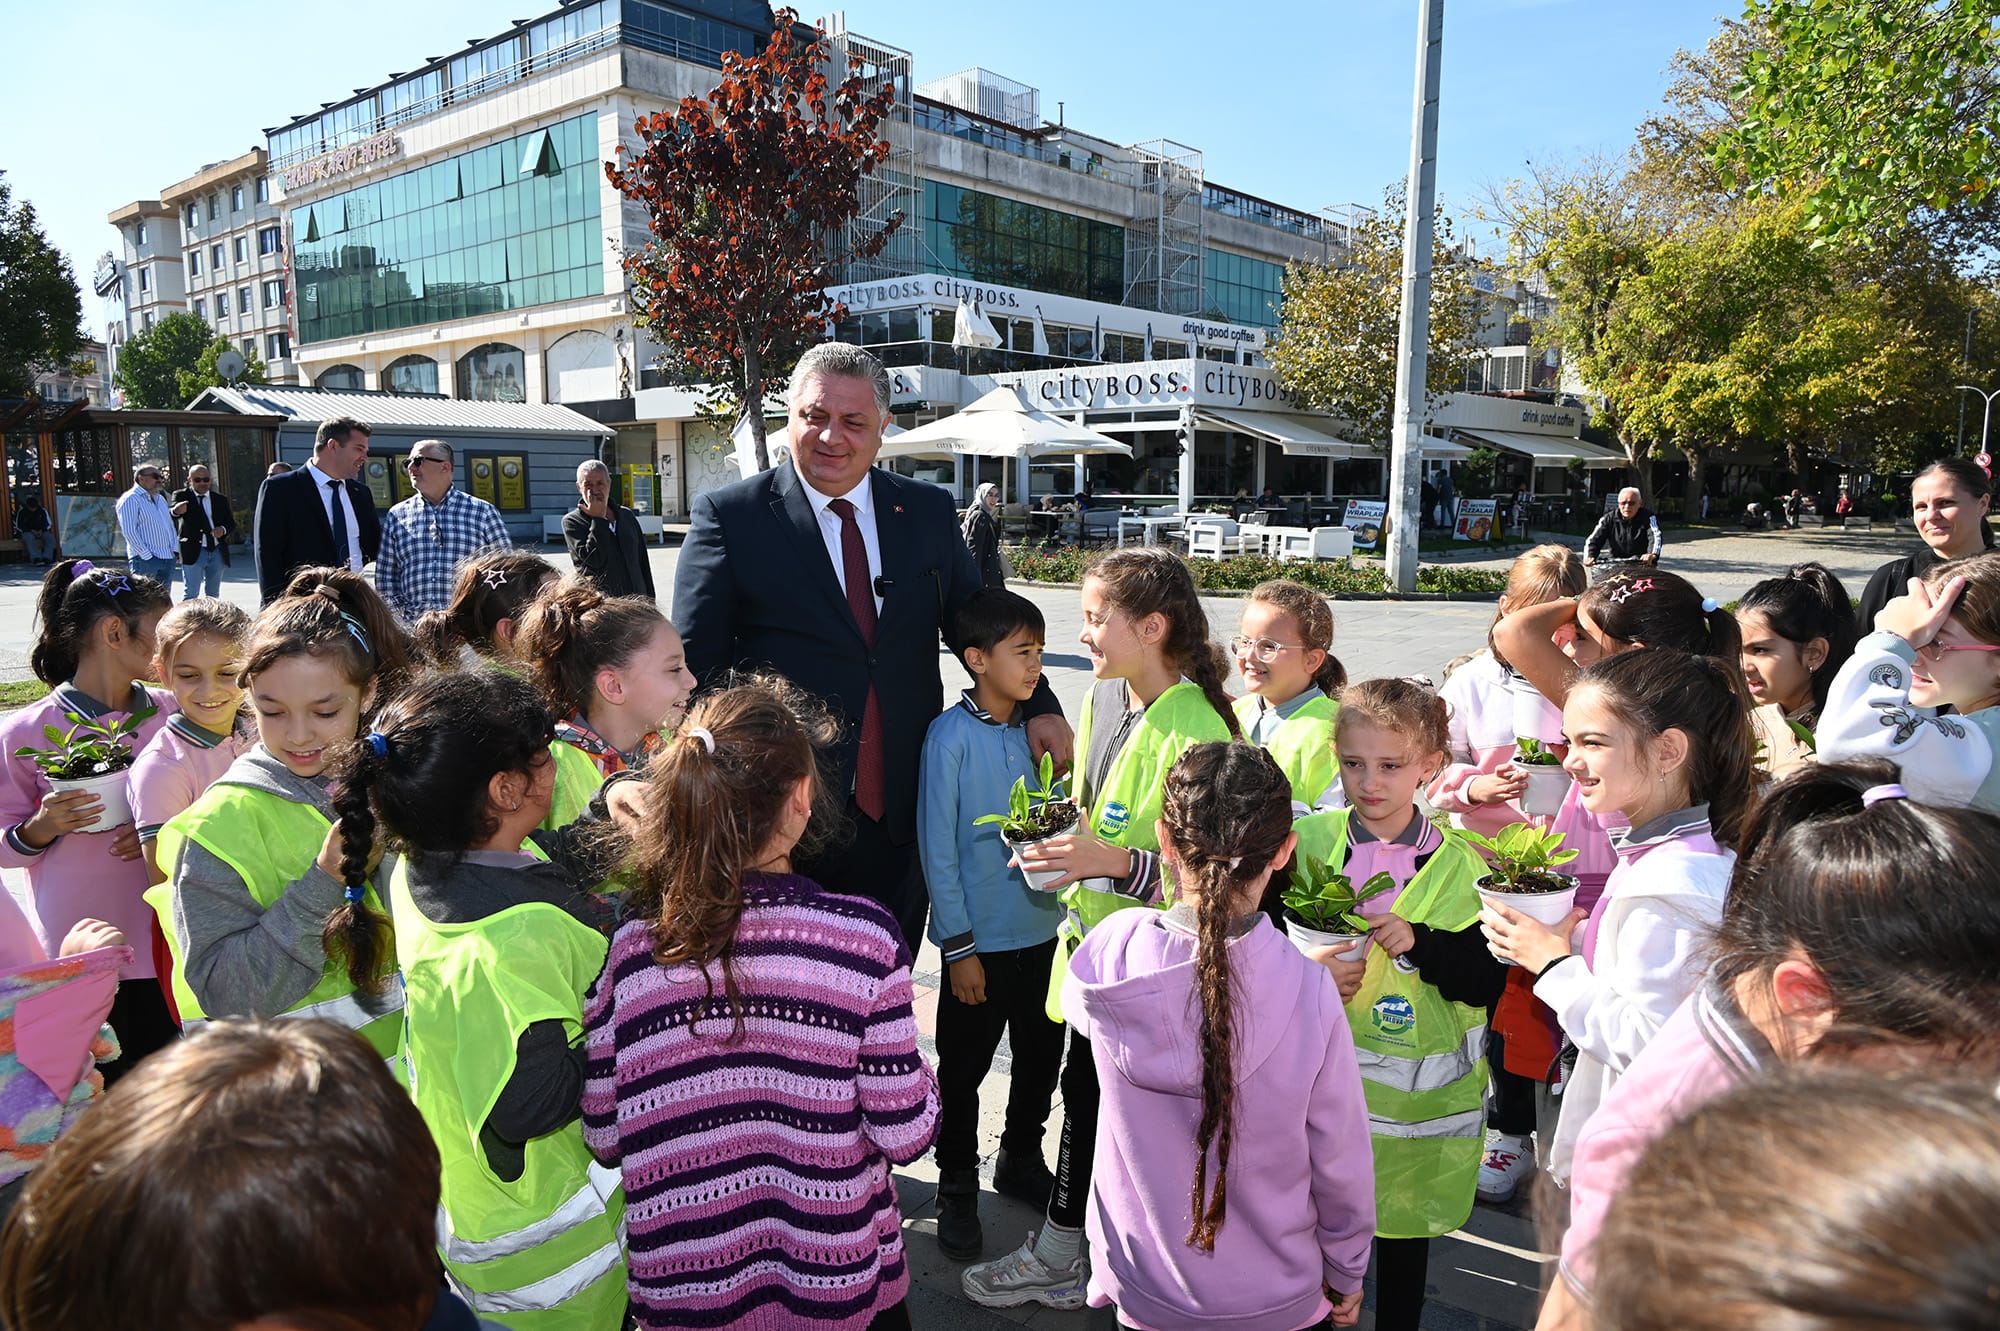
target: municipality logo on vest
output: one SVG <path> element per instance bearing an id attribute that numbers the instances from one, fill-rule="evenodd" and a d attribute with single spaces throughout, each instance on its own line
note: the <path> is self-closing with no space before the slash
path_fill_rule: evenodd
<path id="1" fill-rule="evenodd" d="M 1124 830 L 1130 819 L 1130 809 L 1122 803 L 1113 801 L 1106 804 L 1100 818 L 1099 831 L 1101 835 L 1110 836 L 1118 834 Z"/>
<path id="2" fill-rule="evenodd" d="M 1370 1011 L 1371 1022 L 1377 1033 L 1384 1036 L 1403 1036 L 1414 1030 L 1416 1019 L 1414 1008 L 1410 1000 L 1400 994 L 1387 994 L 1375 1002 Z"/>

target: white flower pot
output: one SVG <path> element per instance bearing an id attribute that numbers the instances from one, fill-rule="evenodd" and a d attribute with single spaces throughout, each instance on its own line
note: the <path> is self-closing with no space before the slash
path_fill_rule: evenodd
<path id="1" fill-rule="evenodd" d="M 1562 710 L 1545 699 L 1525 678 L 1517 677 L 1511 681 L 1510 686 L 1515 736 L 1534 739 L 1546 744 L 1561 743 L 1564 737 Z"/>
<path id="2" fill-rule="evenodd" d="M 1047 885 L 1064 876 L 1065 871 L 1059 869 L 1049 870 L 1030 870 L 1024 863 L 1019 867 L 1030 891 L 1047 892 L 1061 890 Z M 1066 827 L 1048 836 L 1027 842 L 1016 842 L 1009 838 L 1003 838 L 1011 848 L 1017 851 L 1026 846 L 1037 844 L 1041 841 L 1072 834 L 1076 831 L 1081 821 L 1080 812 Z"/>
<path id="3" fill-rule="evenodd" d="M 1494 891 L 1483 885 L 1487 880 L 1482 879 L 1476 890 L 1483 903 L 1489 905 L 1502 905 L 1552 928 L 1560 926 L 1573 910 L 1578 888 L 1577 880 L 1567 875 L 1555 875 L 1570 883 L 1566 889 L 1558 892 L 1524 893 Z"/>
<path id="4" fill-rule="evenodd" d="M 1358 961 L 1365 957 L 1370 935 L 1323 931 L 1306 926 L 1287 914 L 1284 921 L 1288 937 L 1302 953 L 1322 947 L 1345 947 L 1335 954 L 1335 960 Z"/>
<path id="5" fill-rule="evenodd" d="M 1523 814 L 1552 817 L 1560 811 L 1574 779 L 1562 766 L 1522 765 L 1518 767 L 1526 776 L 1526 787 L 1517 801 Z"/>
<path id="6" fill-rule="evenodd" d="M 101 799 L 102 809 L 92 822 L 75 830 L 82 831 L 108 831 L 131 822 L 133 817 L 127 793 L 127 783 L 130 773 L 129 767 L 117 771 L 84 778 L 60 779 L 50 777 L 50 786 L 56 792 L 87 791 Z"/>

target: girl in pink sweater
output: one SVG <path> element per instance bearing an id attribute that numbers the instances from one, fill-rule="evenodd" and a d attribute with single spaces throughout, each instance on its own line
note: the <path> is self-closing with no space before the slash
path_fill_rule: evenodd
<path id="1" fill-rule="evenodd" d="M 136 830 L 130 821 L 113 828 L 95 826 L 104 805 L 89 792 L 54 793 L 42 771 L 15 750 L 48 747 L 47 726 L 67 732 L 75 717 L 116 720 L 152 709 L 129 743 L 140 750 L 165 723 L 172 696 L 139 683 L 151 673 L 156 626 L 170 605 L 167 590 L 157 581 L 79 559 L 59 561 L 45 576 L 36 614 L 41 629 L 30 658 L 36 676 L 53 687 L 49 696 L 6 715 L 0 733 L 0 866 L 25 870 L 29 887 L 28 914 L 44 954 L 57 955 L 71 929 L 85 918 L 105 921 L 134 943 L 149 937 L 151 913 L 142 896 L 149 884 Z M 124 1056 L 105 1068 L 108 1081 L 179 1034 L 158 984 L 150 950 L 140 945 L 120 971 L 121 984 L 110 1017 Z"/>

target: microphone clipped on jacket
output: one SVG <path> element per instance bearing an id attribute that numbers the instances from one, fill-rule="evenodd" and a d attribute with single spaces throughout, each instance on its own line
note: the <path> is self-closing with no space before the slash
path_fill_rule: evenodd
<path id="1" fill-rule="evenodd" d="M 889 592 L 896 585 L 893 579 L 878 575 L 873 581 L 873 591 L 876 596 L 886 598 Z"/>

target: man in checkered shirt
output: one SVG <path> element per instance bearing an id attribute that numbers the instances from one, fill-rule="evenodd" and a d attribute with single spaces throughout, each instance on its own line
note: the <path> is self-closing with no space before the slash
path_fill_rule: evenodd
<path id="1" fill-rule="evenodd" d="M 503 520 L 494 506 L 454 487 L 453 450 L 439 438 L 415 441 L 403 465 L 418 493 L 392 507 L 384 519 L 375 585 L 398 615 L 411 624 L 426 611 L 448 607 L 459 563 L 476 553 L 512 545 Z"/>

